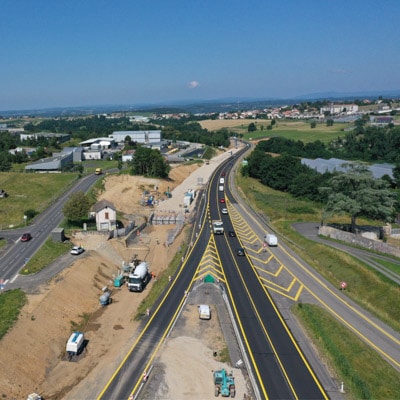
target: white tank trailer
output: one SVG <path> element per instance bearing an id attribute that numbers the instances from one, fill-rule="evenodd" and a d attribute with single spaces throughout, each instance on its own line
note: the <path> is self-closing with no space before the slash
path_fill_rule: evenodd
<path id="1" fill-rule="evenodd" d="M 139 292 L 143 291 L 143 290 L 149 281 L 151 276 L 149 272 L 148 263 L 143 261 L 138 265 L 135 268 L 128 276 L 128 287 L 129 291 Z"/>

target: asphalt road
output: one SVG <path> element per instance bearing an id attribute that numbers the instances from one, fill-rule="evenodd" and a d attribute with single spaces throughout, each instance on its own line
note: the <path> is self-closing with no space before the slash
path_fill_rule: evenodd
<path id="1" fill-rule="evenodd" d="M 39 250 L 54 229 L 59 226 L 63 219 L 62 209 L 65 202 L 72 193 L 79 191 L 87 192 L 97 179 L 101 177 L 93 174 L 81 178 L 77 182 L 35 219 L 33 224 L 27 227 L 11 230 L 0 231 L 0 237 L 7 240 L 7 245 L 1 250 L 0 257 L 0 277 L 4 282 L 4 289 L 7 290 L 14 287 L 20 287 L 18 282 L 22 277 L 17 273 L 23 268 L 25 263 Z M 34 281 L 37 277 L 25 279 L 25 287 L 30 286 L 32 291 L 38 282 Z M 32 236 L 31 240 L 27 242 L 21 242 L 20 238 L 23 232 L 30 232 Z M 51 269 L 46 268 L 41 275 L 44 280 L 46 276 L 50 277 L 53 272 Z M 29 286 L 28 280 L 31 284 Z"/>

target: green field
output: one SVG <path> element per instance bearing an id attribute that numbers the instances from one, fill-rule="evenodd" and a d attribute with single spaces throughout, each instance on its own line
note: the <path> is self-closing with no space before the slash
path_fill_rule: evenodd
<path id="1" fill-rule="evenodd" d="M 40 213 L 53 202 L 74 182 L 78 179 L 78 174 L 74 173 L 50 174 L 22 173 L 10 172 L 0 172 L 0 188 L 6 191 L 8 197 L 0 199 L 0 229 L 5 229 L 11 227 L 15 227 L 24 226 L 25 222 L 24 217 L 26 210 L 33 210 Z"/>
<path id="2" fill-rule="evenodd" d="M 242 132 L 244 140 L 257 140 L 270 137 L 277 137 L 277 136 L 296 141 L 301 141 L 304 143 L 312 142 L 319 140 L 324 143 L 329 143 L 340 136 L 344 136 L 346 132 L 343 130 L 350 126 L 347 124 L 338 123 L 328 127 L 323 123 L 317 123 L 316 128 L 311 128 L 309 122 L 278 121 L 272 130 L 267 130 L 265 125 L 263 131 L 247 132 L 247 126 Z M 258 123 L 257 126 L 262 125 Z"/>

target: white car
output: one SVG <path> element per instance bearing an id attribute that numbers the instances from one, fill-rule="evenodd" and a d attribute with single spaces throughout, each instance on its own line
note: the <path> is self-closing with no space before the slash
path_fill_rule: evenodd
<path id="1" fill-rule="evenodd" d="M 209 305 L 205 305 L 203 304 L 198 306 L 199 318 L 202 319 L 208 320 L 211 319 L 211 310 Z"/>
<path id="2" fill-rule="evenodd" d="M 80 246 L 74 246 L 71 250 L 71 252 L 69 252 L 73 255 L 79 255 L 84 252 L 84 249 Z"/>
<path id="3" fill-rule="evenodd" d="M 228 209 L 226 208 L 222 208 L 221 211 L 222 214 L 228 214 Z"/>

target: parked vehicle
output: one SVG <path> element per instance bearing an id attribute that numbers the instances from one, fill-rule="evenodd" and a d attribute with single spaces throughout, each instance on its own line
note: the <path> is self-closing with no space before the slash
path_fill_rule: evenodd
<path id="1" fill-rule="evenodd" d="M 21 242 L 26 242 L 30 240 L 31 240 L 32 237 L 30 233 L 24 233 L 21 237 Z"/>
<path id="2" fill-rule="evenodd" d="M 83 253 L 84 251 L 84 249 L 80 246 L 73 246 L 70 252 L 72 256 L 73 255 L 79 255 Z"/>
<path id="3" fill-rule="evenodd" d="M 142 261 L 139 265 L 137 265 L 133 271 L 134 272 L 129 273 L 128 280 L 128 287 L 129 291 L 142 292 L 145 287 L 149 281 L 151 277 L 149 271 L 147 262 Z"/>
<path id="4" fill-rule="evenodd" d="M 203 304 L 198 306 L 199 318 L 202 319 L 207 320 L 211 319 L 211 310 L 209 305 L 205 305 Z"/>
<path id="5" fill-rule="evenodd" d="M 81 332 L 73 332 L 68 340 L 66 347 L 66 351 L 70 359 L 74 356 L 79 354 L 82 350 L 84 345 L 84 334 Z"/>
<path id="6" fill-rule="evenodd" d="M 106 290 L 100 297 L 99 299 L 100 305 L 105 306 L 112 303 L 111 292 L 108 290 Z"/>
<path id="7" fill-rule="evenodd" d="M 264 241 L 269 245 L 267 246 L 276 246 L 278 245 L 278 241 L 277 237 L 273 234 L 268 234 L 264 237 Z"/>
<path id="8" fill-rule="evenodd" d="M 212 223 L 213 233 L 216 234 L 224 234 L 224 231 L 223 222 L 219 220 L 213 220 Z"/>
<path id="9" fill-rule="evenodd" d="M 42 399 L 41 395 L 40 395 L 36 393 L 32 393 L 28 395 L 27 400 L 42 400 Z"/>
<path id="10" fill-rule="evenodd" d="M 218 397 L 219 393 L 223 397 L 228 397 L 235 398 L 235 385 L 234 378 L 232 373 L 228 374 L 225 369 L 220 369 L 222 370 L 213 371 L 213 375 L 215 388 L 215 397 Z"/>

